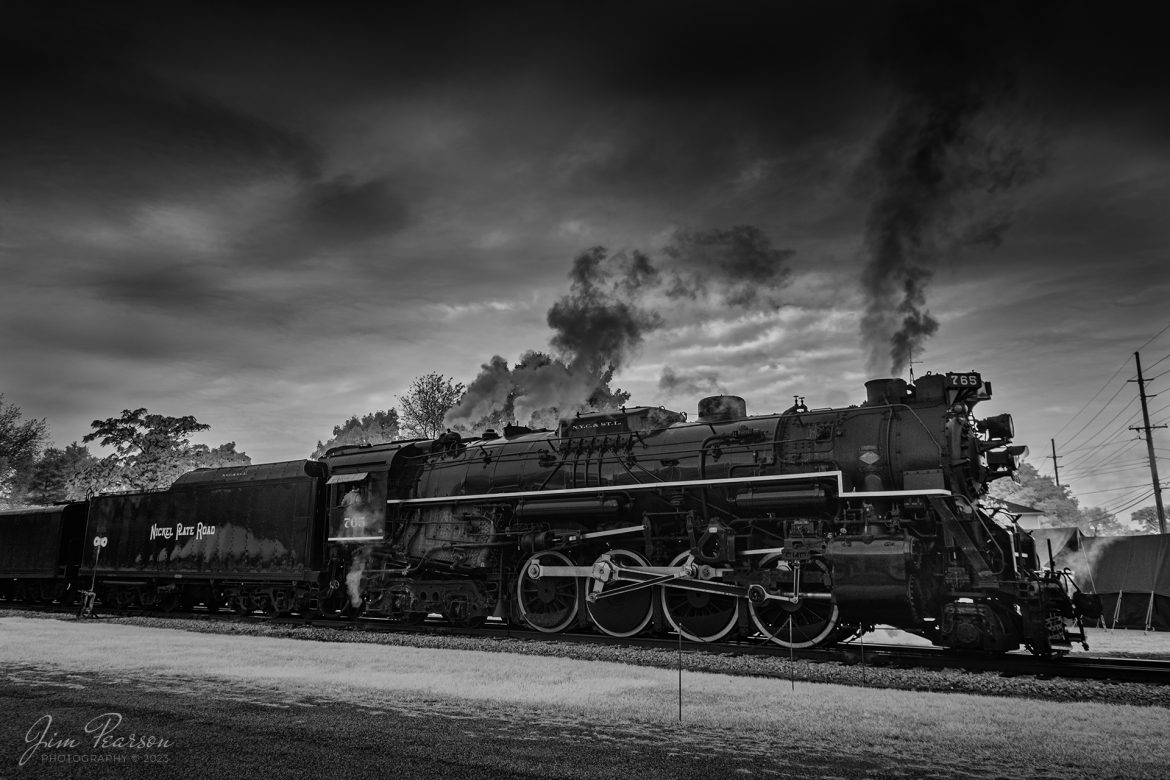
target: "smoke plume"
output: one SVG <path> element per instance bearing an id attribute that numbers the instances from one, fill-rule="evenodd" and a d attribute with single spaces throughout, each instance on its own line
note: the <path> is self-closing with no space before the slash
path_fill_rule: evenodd
<path id="1" fill-rule="evenodd" d="M 554 334 L 549 338 L 553 354 L 536 351 L 525 352 L 512 368 L 498 354 L 483 366 L 458 404 L 448 414 L 444 424 L 453 428 L 476 429 L 514 421 L 535 426 L 554 426 L 557 419 L 581 410 L 615 408 L 627 402 L 629 394 L 611 387 L 612 378 L 633 359 L 647 334 L 665 325 L 666 318 L 652 308 L 654 300 L 711 298 L 745 312 L 777 306 L 776 294 L 790 275 L 785 263 L 793 252 L 773 248 L 767 236 L 753 226 L 738 226 L 728 229 L 675 233 L 660 252 L 652 256 L 637 250 L 612 253 L 597 246 L 577 256 L 570 272 L 570 290 L 548 310 L 547 321 Z M 717 386 L 719 378 L 712 373 L 683 378 L 668 368 L 661 383 Z"/>
<path id="2" fill-rule="evenodd" d="M 1038 174 L 1041 164 L 1038 149 L 1026 149 L 1019 132 L 1003 113 L 1012 94 L 1011 57 L 993 42 L 1003 40 L 979 6 L 963 6 L 963 14 L 945 6 L 916 6 L 914 19 L 900 18 L 877 58 L 896 88 L 899 102 L 875 141 L 864 174 L 875 181 L 876 192 L 867 220 L 865 235 L 868 262 L 861 277 L 866 302 L 861 327 L 870 373 L 900 374 L 923 342 L 937 331 L 939 323 L 926 308 L 926 292 L 938 259 L 973 244 L 998 244 L 1011 221 L 1011 207 L 989 196 L 1011 189 Z"/>
<path id="3" fill-rule="evenodd" d="M 557 418 L 586 408 L 604 408 L 624 403 L 629 395 L 609 388 L 613 376 L 639 347 L 646 333 L 660 326 L 661 317 L 640 305 L 644 293 L 658 282 L 658 272 L 642 252 L 610 254 L 604 247 L 595 247 L 576 257 L 570 274 L 571 288 L 548 310 L 547 321 L 554 334 L 549 341 L 557 355 L 532 351 L 524 354 L 511 370 L 503 358 L 495 355 L 470 384 L 462 399 L 448 414 L 444 423 L 450 427 L 473 428 L 515 421 L 531 425 L 545 426 L 555 424 Z"/>
<path id="4" fill-rule="evenodd" d="M 659 274 L 645 255 L 637 251 L 610 256 L 603 247 L 595 247 L 576 258 L 570 277 L 572 282 L 569 294 L 558 300 L 548 311 L 547 323 L 555 331 L 550 343 L 565 360 L 566 367 L 574 373 L 596 376 L 608 368 L 619 369 L 642 341 L 643 334 L 661 325 L 661 316 L 639 307 L 643 291 L 657 281 Z"/>
<path id="5" fill-rule="evenodd" d="M 666 292 L 669 297 L 694 299 L 714 293 L 728 306 L 747 309 L 774 308 L 779 302 L 775 295 L 785 284 L 791 272 L 785 265 L 795 251 L 773 248 L 770 239 L 755 226 L 742 225 L 727 229 L 714 229 L 695 232 L 677 231 L 663 251 L 670 264 L 666 272 L 671 282 Z"/>

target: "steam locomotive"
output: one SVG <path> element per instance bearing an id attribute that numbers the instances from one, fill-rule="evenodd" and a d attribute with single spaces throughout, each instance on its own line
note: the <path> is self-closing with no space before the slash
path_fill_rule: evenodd
<path id="1" fill-rule="evenodd" d="M 14 577 L 4 529 L 18 526 L 17 512 L 0 516 L 0 596 L 44 598 L 91 585 L 104 601 L 122 606 L 235 608 L 239 612 L 365 614 L 414 623 L 438 612 L 459 625 L 474 626 L 493 616 L 547 634 L 588 627 L 617 638 L 671 630 L 696 643 L 751 635 L 792 649 L 826 645 L 887 623 L 946 647 L 999 653 L 1025 646 L 1039 656 L 1061 655 L 1085 637 L 1083 623 L 1100 607 L 1093 596 L 1079 591 L 1068 573 L 1043 567 L 1031 536 L 978 504 L 990 480 L 1013 476 L 1025 448 L 1014 446 L 1011 415 L 977 418 L 973 408 L 992 394 L 978 372 L 968 372 L 868 381 L 864 403 L 846 408 L 810 409 L 799 399 L 783 413 L 749 416 L 742 397 L 714 395 L 699 402 L 697 420 L 664 408 L 640 406 L 563 418 L 555 430 L 510 426 L 467 439 L 451 431 L 437 439 L 332 448 L 320 460 L 192 471 L 163 493 L 97 496 L 85 504 L 44 511 L 43 553 L 59 550 L 57 565 Z"/>

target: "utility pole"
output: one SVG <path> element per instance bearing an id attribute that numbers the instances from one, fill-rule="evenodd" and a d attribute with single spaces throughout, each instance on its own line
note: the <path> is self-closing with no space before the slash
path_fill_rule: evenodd
<path id="1" fill-rule="evenodd" d="M 1055 479 L 1055 483 L 1058 489 L 1061 487 L 1059 478 L 1058 461 L 1058 457 L 1056 454 L 1055 439 L 1050 439 L 1052 451 L 1051 459 L 1053 460 L 1053 464 Z"/>
<path id="2" fill-rule="evenodd" d="M 1145 438 L 1148 448 L 1148 456 L 1153 484 L 1157 518 L 1159 523 L 1159 530 L 1161 534 L 1166 534 L 1166 520 L 1152 434 L 1153 428 L 1166 428 L 1166 425 L 1151 426 L 1149 416 L 1147 402 L 1148 397 L 1145 390 L 1139 352 L 1135 352 L 1135 359 L 1137 370 L 1137 379 L 1128 381 L 1136 381 L 1139 386 L 1139 394 L 1143 418 L 1143 426 L 1129 428 L 1132 430 L 1144 432 Z"/>

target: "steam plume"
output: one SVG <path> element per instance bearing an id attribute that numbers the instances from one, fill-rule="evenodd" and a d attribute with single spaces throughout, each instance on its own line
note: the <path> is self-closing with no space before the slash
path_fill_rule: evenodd
<path id="1" fill-rule="evenodd" d="M 363 599 L 361 588 L 362 577 L 366 564 L 366 557 L 363 552 L 359 552 L 354 555 L 349 572 L 346 575 L 346 584 L 351 606 L 357 608 L 361 606 Z"/>

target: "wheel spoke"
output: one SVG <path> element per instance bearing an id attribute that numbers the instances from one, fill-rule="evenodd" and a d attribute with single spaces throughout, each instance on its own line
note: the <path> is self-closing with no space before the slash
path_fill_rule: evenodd
<path id="1" fill-rule="evenodd" d="M 569 627 L 576 619 L 579 610 L 580 584 L 576 578 L 562 577 L 546 577 L 536 580 L 529 577 L 528 570 L 533 563 L 558 566 L 572 566 L 570 559 L 561 553 L 549 551 L 535 554 L 524 563 L 517 579 L 517 605 L 522 618 L 532 628 L 545 633 L 556 633 Z"/>
<path id="2" fill-rule="evenodd" d="M 739 599 L 735 597 L 674 588 L 665 585 L 661 591 L 662 606 L 668 622 L 686 639 L 698 642 L 715 642 L 727 636 L 737 625 L 739 616 Z M 681 565 L 690 555 L 684 552 L 671 561 L 671 566 Z"/>
<path id="3" fill-rule="evenodd" d="M 644 630 L 652 618 L 654 588 L 646 587 L 612 597 L 586 602 L 586 608 L 590 618 L 597 628 L 608 635 L 621 638 L 633 636 Z M 622 566 L 647 566 L 648 562 L 643 556 L 635 552 L 624 550 L 614 550 L 602 556 L 597 560 L 607 559 Z M 603 585 L 602 592 L 630 585 L 629 581 L 613 580 Z"/>
<path id="4" fill-rule="evenodd" d="M 765 638 L 779 645 L 798 649 L 831 643 L 838 625 L 839 615 L 837 606 L 832 601 L 805 599 L 797 604 L 772 600 L 757 603 L 749 602 L 749 612 L 756 627 Z M 826 564 L 818 559 L 804 566 L 818 568 L 820 584 L 802 585 L 802 592 L 831 593 L 831 582 Z M 781 580 L 774 593 L 781 594 L 791 593 L 793 581 L 791 575 Z M 778 557 L 770 557 L 761 561 L 760 568 L 764 570 L 776 569 L 781 561 Z"/>

